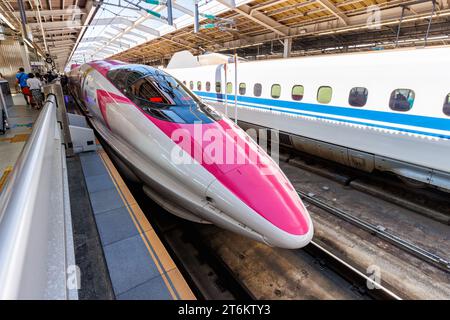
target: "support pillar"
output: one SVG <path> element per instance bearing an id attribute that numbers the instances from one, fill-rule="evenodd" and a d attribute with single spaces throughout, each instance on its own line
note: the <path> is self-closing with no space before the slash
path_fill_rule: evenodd
<path id="1" fill-rule="evenodd" d="M 284 44 L 283 58 L 287 58 L 290 57 L 291 53 L 292 45 L 292 38 L 285 38 L 284 41 L 283 46 Z"/>

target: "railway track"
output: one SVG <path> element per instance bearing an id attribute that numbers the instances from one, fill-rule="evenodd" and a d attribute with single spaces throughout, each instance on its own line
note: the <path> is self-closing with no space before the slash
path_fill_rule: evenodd
<path id="1" fill-rule="evenodd" d="M 410 242 L 392 233 L 387 231 L 382 227 L 367 222 L 341 209 L 331 206 L 324 201 L 316 198 L 314 194 L 298 190 L 296 190 L 300 197 L 307 202 L 312 204 L 326 211 L 331 214 L 344 220 L 370 233 L 371 234 L 381 238 L 401 249 L 406 251 L 422 260 L 427 262 L 445 271 L 450 272 L 450 262 L 447 260 Z"/>
<path id="2" fill-rule="evenodd" d="M 363 288 L 364 292 L 368 293 L 373 298 L 379 300 L 402 300 L 402 298 L 380 283 L 373 278 L 361 272 L 355 267 L 340 258 L 324 247 L 313 240 L 308 246 L 302 249 L 315 256 L 319 259 L 325 259 L 332 268 L 342 276 L 355 283 L 359 288 Z"/>

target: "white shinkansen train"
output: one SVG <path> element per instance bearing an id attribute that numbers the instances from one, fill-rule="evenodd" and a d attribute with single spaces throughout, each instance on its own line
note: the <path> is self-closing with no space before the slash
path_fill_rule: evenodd
<path id="1" fill-rule="evenodd" d="M 235 67 L 233 63 L 225 64 L 217 60 L 217 55 L 204 56 L 190 59 L 186 53 L 174 56 L 166 71 L 184 82 L 201 98 L 232 118 L 235 113 L 234 101 L 237 100 L 237 117 L 243 127 L 272 128 L 280 131 L 280 142 L 293 148 L 369 172 L 375 170 L 388 171 L 419 185 L 429 185 L 450 191 L 450 47 L 383 51 L 361 53 L 307 57 L 237 63 L 237 94 L 235 98 Z"/>

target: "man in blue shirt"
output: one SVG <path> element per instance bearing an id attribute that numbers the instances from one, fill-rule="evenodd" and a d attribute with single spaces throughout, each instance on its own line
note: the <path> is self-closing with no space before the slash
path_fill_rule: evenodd
<path id="1" fill-rule="evenodd" d="M 19 85 L 21 89 L 25 99 L 25 100 L 28 106 L 29 104 L 27 93 L 29 93 L 29 89 L 27 83 L 28 76 L 25 72 L 24 68 L 20 66 L 19 71 L 16 75 L 16 78 Z"/>

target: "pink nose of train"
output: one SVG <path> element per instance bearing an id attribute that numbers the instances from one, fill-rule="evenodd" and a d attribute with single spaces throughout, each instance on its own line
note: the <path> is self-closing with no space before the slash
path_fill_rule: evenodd
<path id="1" fill-rule="evenodd" d="M 233 170 L 227 173 L 224 178 L 237 196 L 251 208 L 267 220 L 280 229 L 292 235 L 303 235 L 307 233 L 309 227 L 308 223 L 305 219 L 306 213 L 302 203 L 289 181 L 276 168 L 267 174 L 262 174 L 258 165 L 244 165 Z"/>
<path id="2" fill-rule="evenodd" d="M 229 218 L 235 220 L 243 228 L 250 233 L 255 234 L 254 238 L 273 246 L 293 249 L 303 247 L 309 243 L 313 234 L 313 228 L 311 220 L 307 211 L 294 188 L 275 162 L 260 148 L 252 141 L 242 135 L 240 129 L 233 128 L 233 124 L 221 121 L 220 126 L 226 129 L 233 129 L 224 136 L 223 145 L 226 145 L 228 140 L 237 138 L 234 145 L 238 146 L 232 163 L 206 166 L 214 175 L 216 179 L 207 189 L 206 196 L 213 200 L 214 206 L 226 213 Z M 238 161 L 239 156 L 244 163 Z"/>
<path id="3" fill-rule="evenodd" d="M 243 205 L 238 211 L 234 219 L 261 236 L 257 239 L 273 246 L 292 249 L 303 247 L 309 243 L 313 234 L 313 226 L 307 211 L 291 184 L 277 166 L 273 166 L 271 174 L 262 174 L 258 165 L 247 164 L 238 167 L 227 172 L 221 176 L 209 187 L 207 193 L 221 208 L 238 207 L 220 193 L 220 189 L 217 185 L 222 184 L 238 198 Z"/>

